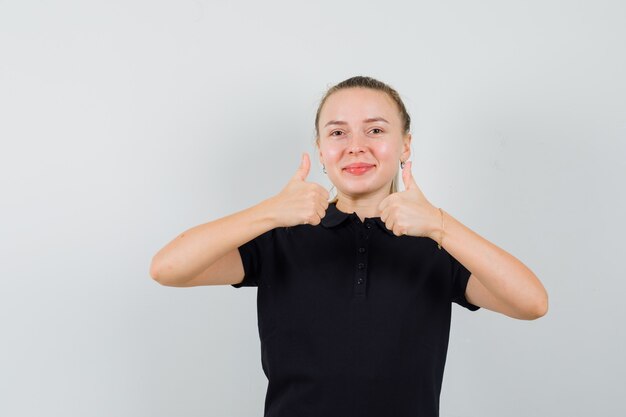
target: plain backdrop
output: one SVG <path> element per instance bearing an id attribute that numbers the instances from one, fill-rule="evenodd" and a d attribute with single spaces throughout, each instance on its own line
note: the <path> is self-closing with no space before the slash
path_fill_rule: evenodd
<path id="1" fill-rule="evenodd" d="M 180 232 L 253 205 L 279 192 L 298 167 L 301 151 L 312 154 L 311 180 L 330 188 L 315 152 L 313 121 L 318 101 L 329 86 L 354 75 L 374 76 L 398 89 L 412 116 L 414 177 L 428 199 L 484 237 L 518 257 L 538 275 L 550 294 L 550 312 L 538 321 L 518 321 L 483 309 L 473 313 L 454 305 L 450 345 L 441 398 L 441 417 L 625 416 L 626 365 L 624 240 L 626 203 L 626 4 L 622 1 L 316 1 L 0 1 L 0 416 L 138 416 L 143 417 L 262 416 L 266 382 L 261 367 L 256 311 L 256 289 L 225 286 L 182 288 L 162 287 L 148 276 L 151 257 Z"/>

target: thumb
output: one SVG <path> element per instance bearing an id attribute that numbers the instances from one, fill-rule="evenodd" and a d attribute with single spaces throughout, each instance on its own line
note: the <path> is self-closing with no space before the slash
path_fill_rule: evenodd
<path id="1" fill-rule="evenodd" d="M 308 153 L 304 152 L 302 155 L 301 162 L 299 167 L 294 177 L 302 181 L 305 181 L 309 173 L 310 169 L 310 161 Z"/>
<path id="2" fill-rule="evenodd" d="M 412 163 L 411 161 L 407 161 L 402 171 L 402 177 L 404 185 L 406 190 L 411 190 L 409 189 L 417 188 L 417 185 L 412 175 L 411 171 Z"/>

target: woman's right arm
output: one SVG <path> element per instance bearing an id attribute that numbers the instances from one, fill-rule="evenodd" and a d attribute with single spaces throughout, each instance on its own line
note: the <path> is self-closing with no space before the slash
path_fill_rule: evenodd
<path id="1" fill-rule="evenodd" d="M 184 287 L 203 285 L 223 285 L 240 283 L 244 277 L 243 266 L 238 247 L 273 228 L 291 226 L 306 223 L 313 225 L 319 224 L 328 206 L 328 192 L 318 184 L 305 182 L 310 166 L 309 154 L 304 154 L 300 166 L 285 188 L 277 195 L 249 208 L 222 218 L 194 227 L 182 233 L 160 250 L 152 259 L 150 273 L 153 279 L 165 286 Z"/>
<path id="2" fill-rule="evenodd" d="M 158 252 L 153 258 L 150 269 L 150 276 L 162 285 L 180 287 L 203 285 L 231 284 L 241 282 L 244 273 L 242 262 L 237 248 L 250 240 L 275 227 L 276 222 L 272 215 L 271 200 L 265 200 L 259 204 L 244 210 L 204 224 L 196 226 L 182 233 Z"/>

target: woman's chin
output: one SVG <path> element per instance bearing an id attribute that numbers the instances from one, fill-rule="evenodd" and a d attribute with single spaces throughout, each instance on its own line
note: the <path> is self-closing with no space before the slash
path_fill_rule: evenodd
<path id="1" fill-rule="evenodd" d="M 373 187 L 371 184 L 344 184 L 336 187 L 339 190 L 345 195 L 353 197 L 369 195 L 374 193 L 377 191 L 377 187 Z"/>
<path id="2" fill-rule="evenodd" d="M 375 194 L 383 189 L 388 190 L 389 188 L 388 182 L 383 181 L 379 178 L 370 175 L 354 176 L 347 174 L 335 179 L 333 182 L 335 188 L 345 195 L 354 197 Z"/>

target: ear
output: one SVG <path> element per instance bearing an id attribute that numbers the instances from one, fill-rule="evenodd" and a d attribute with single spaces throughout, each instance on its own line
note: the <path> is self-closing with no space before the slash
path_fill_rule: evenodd
<path id="1" fill-rule="evenodd" d="M 316 147 L 318 151 L 318 158 L 321 164 L 324 165 L 324 163 L 322 154 L 321 150 L 319 146 L 319 138 L 316 142 Z"/>
<path id="2" fill-rule="evenodd" d="M 412 137 L 411 133 L 408 133 L 403 136 L 403 141 L 401 157 L 402 160 L 406 161 L 410 158 L 411 152 L 411 148 L 410 148 Z"/>

